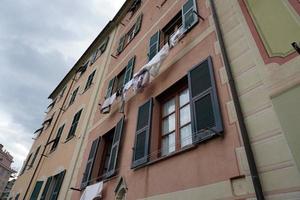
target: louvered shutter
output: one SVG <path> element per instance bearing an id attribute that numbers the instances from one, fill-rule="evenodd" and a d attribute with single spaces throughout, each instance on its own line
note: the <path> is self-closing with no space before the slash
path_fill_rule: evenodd
<path id="1" fill-rule="evenodd" d="M 149 43 L 148 58 L 149 61 L 158 53 L 159 49 L 160 35 L 160 31 L 157 31 L 150 39 Z"/>
<path id="2" fill-rule="evenodd" d="M 99 144 L 100 138 L 98 138 L 94 140 L 91 147 L 88 159 L 85 170 L 83 176 L 81 184 L 81 188 L 85 188 L 90 180 L 93 166 Z"/>
<path id="3" fill-rule="evenodd" d="M 124 35 L 120 38 L 119 43 L 119 45 L 117 49 L 117 53 L 119 54 L 123 51 L 125 44 L 126 35 Z"/>
<path id="4" fill-rule="evenodd" d="M 37 200 L 42 186 L 43 185 L 43 181 L 37 181 L 34 188 L 30 198 L 30 200 Z"/>
<path id="5" fill-rule="evenodd" d="M 54 189 L 51 195 L 50 200 L 57 200 L 57 198 L 58 198 L 62 183 L 63 183 L 64 178 L 66 171 L 65 169 L 64 171 L 63 171 L 59 174 L 54 177 L 56 179 Z"/>
<path id="6" fill-rule="evenodd" d="M 109 37 L 107 37 L 102 43 L 99 48 L 101 52 L 101 54 L 105 52 L 109 39 Z"/>
<path id="7" fill-rule="evenodd" d="M 78 122 L 79 122 L 82 111 L 82 108 L 81 110 L 77 112 L 73 118 L 72 124 L 70 129 L 68 135 L 67 139 L 73 137 L 75 134 L 78 124 Z"/>
<path id="8" fill-rule="evenodd" d="M 49 176 L 46 182 L 45 186 L 42 193 L 40 200 L 45 200 L 46 198 L 47 193 L 48 191 L 53 177 L 51 176 L 50 178 Z"/>
<path id="9" fill-rule="evenodd" d="M 110 80 L 108 86 L 105 98 L 109 98 L 112 94 L 112 92 L 115 80 L 115 76 L 114 78 Z"/>
<path id="10" fill-rule="evenodd" d="M 143 14 L 139 15 L 135 24 L 134 31 L 134 35 L 138 35 L 136 34 L 140 31 L 142 22 Z"/>
<path id="11" fill-rule="evenodd" d="M 209 58 L 191 70 L 190 69 L 188 77 L 189 79 L 189 87 L 192 105 L 192 122 L 194 135 L 193 142 L 199 142 L 207 139 L 223 131 L 223 127 L 219 105 L 218 99 L 214 77 L 211 56 Z"/>
<path id="12" fill-rule="evenodd" d="M 136 56 L 133 57 L 129 60 L 128 65 L 127 65 L 125 74 L 123 84 L 124 85 L 129 81 L 131 80 L 133 72 L 133 69 L 135 64 L 135 60 Z"/>
<path id="13" fill-rule="evenodd" d="M 146 103 L 139 107 L 138 112 L 137 126 L 136 130 L 135 143 L 133 151 L 133 160 L 132 167 L 135 167 L 145 163 L 148 162 L 149 158 L 148 156 L 149 152 L 150 140 L 151 127 L 152 115 L 152 103 L 153 105 L 152 99 L 151 99 L 146 102 Z"/>
<path id="14" fill-rule="evenodd" d="M 62 134 L 65 124 L 63 125 L 59 128 L 57 133 L 56 138 L 55 138 L 51 148 L 51 151 L 55 149 L 56 149 L 57 146 L 60 140 L 60 138 Z"/>
<path id="15" fill-rule="evenodd" d="M 197 12 L 197 8 L 196 1 L 194 0 L 187 0 L 187 1 L 182 7 L 182 17 L 184 29 L 187 30 L 191 28 L 193 26 L 198 22 L 198 18 L 196 14 Z"/>
<path id="16" fill-rule="evenodd" d="M 115 174 L 116 170 L 116 166 L 117 166 L 119 150 L 121 142 L 122 135 L 123 131 L 124 117 L 122 117 L 122 118 L 117 124 L 115 128 L 113 140 L 110 156 L 109 162 L 108 165 L 108 170 L 106 174 L 106 177 L 109 177 Z"/>
<path id="17" fill-rule="evenodd" d="M 29 168 L 33 167 L 34 163 L 39 152 L 41 146 L 39 146 L 36 151 L 34 155 L 30 165 L 29 164 Z"/>

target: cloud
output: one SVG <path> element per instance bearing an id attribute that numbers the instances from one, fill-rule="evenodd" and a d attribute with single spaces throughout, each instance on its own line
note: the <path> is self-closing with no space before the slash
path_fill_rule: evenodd
<path id="1" fill-rule="evenodd" d="M 99 33 L 101 30 L 116 13 L 125 0 L 89 0 L 85 1 L 77 0 L 66 0 L 62 1 L 58 0 L 47 1 L 35 0 L 20 0 L 16 1 L 6 0 L 2 0 L 0 10 L 0 120 L 0 141 L 5 147 L 14 157 L 15 162 L 13 166 L 19 169 L 29 150 L 32 143 L 33 131 L 39 127 L 44 117 L 44 111 L 49 103 L 48 96 L 60 81 Z"/>

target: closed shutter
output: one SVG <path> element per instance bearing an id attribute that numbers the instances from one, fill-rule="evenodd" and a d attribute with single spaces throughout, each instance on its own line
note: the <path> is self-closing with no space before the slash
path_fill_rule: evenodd
<path id="1" fill-rule="evenodd" d="M 64 171 L 63 171 L 59 174 L 54 176 L 55 181 L 56 180 L 55 182 L 54 189 L 50 198 L 50 200 L 57 200 L 57 199 L 59 195 L 60 189 L 63 182 L 66 171 L 65 169 Z"/>
<path id="2" fill-rule="evenodd" d="M 109 98 L 112 94 L 112 92 L 115 80 L 115 76 L 114 78 L 110 80 L 108 85 L 107 92 L 105 98 Z"/>
<path id="3" fill-rule="evenodd" d="M 133 72 L 133 69 L 135 64 L 135 60 L 136 56 L 133 57 L 129 60 L 128 65 L 127 65 L 125 74 L 123 84 L 124 85 L 129 81 L 131 80 Z"/>
<path id="4" fill-rule="evenodd" d="M 192 121 L 194 136 L 193 140 L 196 142 L 202 141 L 222 132 L 223 131 L 223 127 L 219 105 L 218 99 L 214 77 L 211 56 L 209 58 L 191 70 L 190 69 L 188 77 L 189 79 L 189 87 L 192 105 Z"/>
<path id="5" fill-rule="evenodd" d="M 138 111 L 138 115 L 136 132 L 134 149 L 133 156 L 133 160 L 132 167 L 135 167 L 145 163 L 148 162 L 149 157 L 148 159 L 149 149 L 151 128 L 152 114 L 152 103 L 153 105 L 152 99 L 151 99 L 146 102 L 146 103 L 139 107 Z"/>
<path id="6" fill-rule="evenodd" d="M 117 124 L 115 128 L 113 141 L 111 150 L 109 162 L 108 166 L 108 170 L 106 174 L 106 177 L 109 177 L 115 174 L 116 170 L 116 169 L 118 158 L 119 149 L 121 141 L 123 130 L 124 117 L 122 117 L 122 118 Z"/>
<path id="7" fill-rule="evenodd" d="M 157 31 L 150 39 L 149 44 L 148 59 L 149 61 L 158 53 L 159 49 L 160 35 L 160 31 Z"/>
<path id="8" fill-rule="evenodd" d="M 92 169 L 94 164 L 94 159 L 95 161 L 96 154 L 99 144 L 100 138 L 98 138 L 94 140 L 91 147 L 88 159 L 85 170 L 83 176 L 81 184 L 81 188 L 85 188 L 88 184 L 91 178 Z"/>
<path id="9" fill-rule="evenodd" d="M 37 200 L 42 186 L 43 185 L 43 181 L 37 181 L 35 185 L 34 189 L 31 195 L 30 200 Z"/>
<path id="10" fill-rule="evenodd" d="M 125 44 L 126 35 L 124 35 L 120 38 L 119 43 L 119 45 L 117 51 L 118 55 L 119 54 L 123 51 Z"/>
<path id="11" fill-rule="evenodd" d="M 196 1 L 194 0 L 187 0 L 187 2 L 183 5 L 182 10 L 182 16 L 184 29 L 187 30 L 191 28 L 193 26 L 198 22 L 198 18 L 196 14 L 197 12 L 197 8 Z"/>
<path id="12" fill-rule="evenodd" d="M 134 35 L 138 35 L 136 34 L 140 31 L 142 22 L 143 14 L 139 15 L 135 24 L 134 31 Z"/>
<path id="13" fill-rule="evenodd" d="M 53 177 L 51 176 L 50 178 L 49 176 L 46 182 L 45 186 L 43 190 L 42 195 L 40 199 L 41 200 L 45 200 L 46 198 L 47 193 L 48 191 Z"/>

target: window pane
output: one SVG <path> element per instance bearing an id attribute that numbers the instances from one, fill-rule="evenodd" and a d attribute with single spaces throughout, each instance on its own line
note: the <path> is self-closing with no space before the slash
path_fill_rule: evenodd
<path id="1" fill-rule="evenodd" d="M 174 98 L 170 100 L 163 105 L 163 116 L 165 116 L 175 111 L 175 98 Z"/>
<path id="2" fill-rule="evenodd" d="M 163 138 L 162 143 L 162 155 L 166 155 L 174 151 L 175 151 L 175 132 L 173 133 L 168 135 Z"/>
<path id="3" fill-rule="evenodd" d="M 191 124 L 188 125 L 180 129 L 181 145 L 181 147 L 183 147 L 187 145 L 192 144 L 192 135 Z"/>
<path id="4" fill-rule="evenodd" d="M 180 126 L 182 126 L 190 122 L 191 121 L 190 106 L 189 104 L 180 109 Z"/>
<path id="5" fill-rule="evenodd" d="M 175 130 L 175 113 L 174 113 L 163 120 L 163 125 L 162 129 L 163 135 L 171 132 Z"/>
<path id="6" fill-rule="evenodd" d="M 189 90 L 187 89 L 183 91 L 180 95 L 179 99 L 180 103 L 180 107 L 188 103 L 189 101 Z"/>

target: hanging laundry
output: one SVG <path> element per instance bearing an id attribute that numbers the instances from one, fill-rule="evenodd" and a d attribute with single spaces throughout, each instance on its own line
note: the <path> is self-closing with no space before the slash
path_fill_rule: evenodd
<path id="1" fill-rule="evenodd" d="M 178 41 L 184 36 L 185 30 L 183 26 L 182 26 L 171 36 L 169 41 L 170 45 L 171 48 L 175 46 L 176 44 L 177 46 Z"/>
<path id="2" fill-rule="evenodd" d="M 138 93 L 143 91 L 144 87 L 146 87 L 150 81 L 150 73 L 148 69 L 144 68 L 145 69 L 140 70 L 137 75 L 133 78 L 133 84 L 132 86 L 135 93 Z"/>
<path id="3" fill-rule="evenodd" d="M 110 107 L 113 103 L 115 100 L 117 95 L 116 94 L 115 92 L 113 95 L 106 99 L 105 100 L 103 103 L 103 105 L 101 107 L 101 113 L 105 114 L 109 112 L 110 111 Z"/>
<path id="4" fill-rule="evenodd" d="M 100 198 L 101 198 L 101 195 L 103 187 L 103 183 L 101 180 L 101 182 L 91 185 L 87 186 L 84 191 L 82 195 L 81 196 L 80 200 L 91 200 L 97 197 Z"/>

